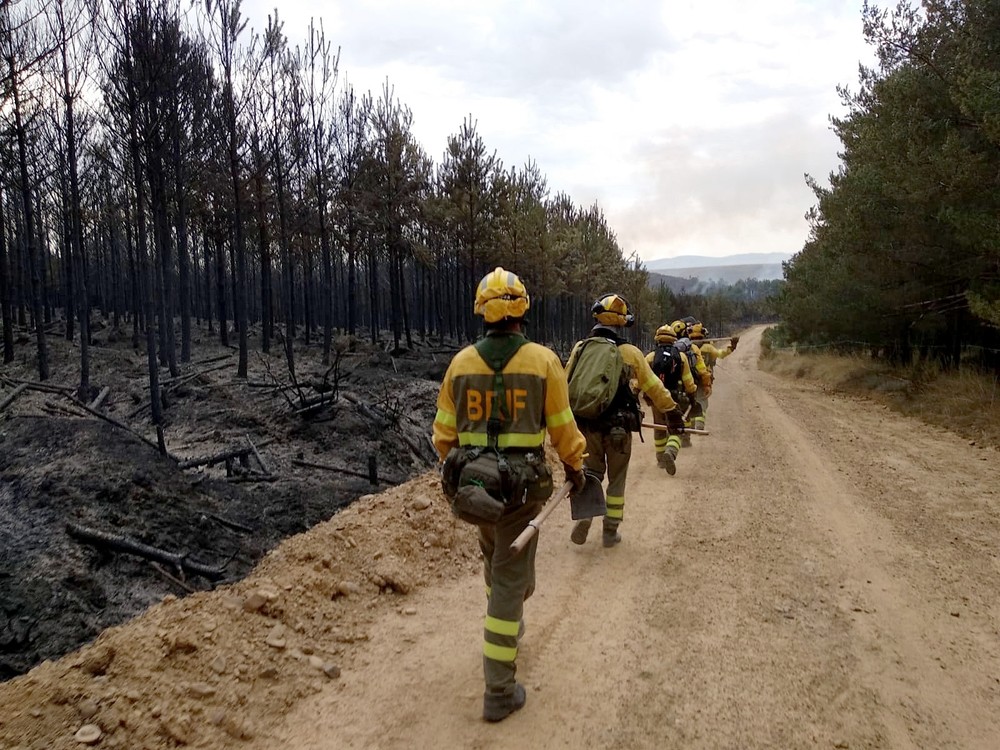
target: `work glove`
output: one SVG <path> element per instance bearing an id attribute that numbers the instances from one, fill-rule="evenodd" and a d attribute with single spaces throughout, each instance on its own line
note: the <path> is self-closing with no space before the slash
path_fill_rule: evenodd
<path id="1" fill-rule="evenodd" d="M 735 351 L 740 338 L 739 336 L 735 336 L 730 338 L 730 345 L 731 351 Z"/>
<path id="2" fill-rule="evenodd" d="M 576 493 L 582 490 L 586 484 L 586 473 L 581 469 L 575 469 L 565 463 L 564 466 L 566 480 L 572 483 L 571 493 Z"/>
<path id="3" fill-rule="evenodd" d="M 666 413 L 666 415 L 668 430 L 671 434 L 680 434 L 684 432 L 684 421 L 683 414 L 678 406 L 674 409 Z"/>

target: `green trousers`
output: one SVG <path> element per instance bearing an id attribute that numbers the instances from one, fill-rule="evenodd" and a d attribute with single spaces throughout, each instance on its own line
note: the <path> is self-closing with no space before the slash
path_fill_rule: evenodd
<path id="1" fill-rule="evenodd" d="M 663 430 L 658 429 L 654 430 L 654 445 L 656 454 L 669 453 L 672 458 L 676 458 L 680 452 L 681 446 L 681 436 L 669 434 L 666 427 L 667 423 L 666 412 L 661 411 L 655 407 L 652 407 L 652 414 L 654 423 L 660 425 L 665 425 Z"/>
<path id="2" fill-rule="evenodd" d="M 511 544 L 543 507 L 542 503 L 530 502 L 523 505 L 509 507 L 497 523 L 479 526 L 479 540 L 484 562 L 484 574 L 488 597 L 487 613 L 484 628 L 483 660 L 486 689 L 487 693 L 508 694 L 514 691 L 519 627 L 523 612 L 523 603 L 533 593 L 535 585 L 535 556 L 537 545 L 537 533 L 520 553 L 512 553 L 509 548 Z"/>
<path id="3" fill-rule="evenodd" d="M 606 492 L 606 501 L 607 507 L 604 523 L 605 529 L 615 529 L 623 519 L 625 500 L 625 489 L 632 444 L 632 434 L 628 432 L 616 436 L 610 431 L 581 426 L 580 428 L 586 439 L 586 454 L 584 460 L 584 468 L 589 472 L 595 474 L 603 481 L 606 473 L 608 481 Z"/>

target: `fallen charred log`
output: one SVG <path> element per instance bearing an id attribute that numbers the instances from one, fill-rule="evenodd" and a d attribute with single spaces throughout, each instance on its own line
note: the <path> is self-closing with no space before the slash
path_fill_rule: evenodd
<path id="1" fill-rule="evenodd" d="M 235 458 L 240 458 L 256 452 L 254 447 L 250 445 L 244 446 L 237 446 L 212 455 L 183 460 L 178 463 L 178 468 L 183 469 L 193 468 L 205 465 L 210 466 L 219 463 L 230 461 Z M 274 440 L 269 438 L 262 441 L 255 446 L 258 449 L 270 444 Z"/>
<path id="2" fill-rule="evenodd" d="M 86 527 L 68 521 L 66 525 L 67 532 L 71 537 L 100 549 L 117 551 L 135 555 L 151 561 L 163 563 L 187 574 L 200 575 L 212 581 L 217 581 L 225 576 L 228 564 L 217 567 L 212 567 L 189 560 L 186 554 L 174 553 L 136 541 L 127 537 Z"/>

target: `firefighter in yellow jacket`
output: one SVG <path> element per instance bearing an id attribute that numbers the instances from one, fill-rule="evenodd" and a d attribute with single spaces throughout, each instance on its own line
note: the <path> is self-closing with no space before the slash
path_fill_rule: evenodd
<path id="1" fill-rule="evenodd" d="M 671 394 L 676 403 L 680 404 L 682 391 L 693 404 L 697 388 L 688 360 L 676 346 L 677 337 L 671 325 L 662 325 L 656 331 L 654 337 L 656 348 L 647 354 L 646 359 L 653 371 Z M 654 444 L 657 464 L 671 476 L 676 473 L 676 461 L 682 445 L 682 436 L 675 434 L 670 434 L 667 429 L 668 422 L 666 413 L 653 406 L 652 410 L 654 423 L 665 426 L 662 430 L 654 430 Z M 646 401 L 653 404 L 647 396 Z"/>
<path id="2" fill-rule="evenodd" d="M 713 388 L 712 374 L 705 362 L 700 350 L 690 337 L 692 326 L 684 320 L 677 320 L 670 325 L 678 337 L 677 346 L 689 361 L 697 387 L 688 415 L 687 426 L 695 430 L 705 430 L 705 415 Z"/>
<path id="3" fill-rule="evenodd" d="M 740 338 L 736 336 L 731 337 L 729 343 L 724 349 L 720 349 L 711 342 L 705 340 L 708 334 L 706 327 L 701 322 L 696 322 L 690 328 L 690 339 L 698 348 L 707 367 L 714 377 L 714 370 L 718 361 L 725 358 L 735 351 Z"/>
<path id="4" fill-rule="evenodd" d="M 693 346 L 697 349 L 704 362 L 709 374 L 710 383 L 714 385 L 715 375 L 714 371 L 718 361 L 728 356 L 735 350 L 739 340 L 738 336 L 731 337 L 728 346 L 723 349 L 719 349 L 711 342 L 704 340 L 707 336 L 707 330 L 701 322 L 696 322 L 689 327 L 689 336 Z M 695 425 L 695 429 L 705 429 L 708 406 L 708 400 L 711 394 L 711 387 L 703 397 L 700 423 Z"/>
<path id="5" fill-rule="evenodd" d="M 517 275 L 498 267 L 481 280 L 475 296 L 475 313 L 483 317 L 487 334 L 474 346 L 467 346 L 454 357 L 447 370 L 439 393 L 432 440 L 443 461 L 444 487 L 458 513 L 463 498 L 486 488 L 498 516 L 466 518 L 477 523 L 488 600 L 484 631 L 483 658 L 485 685 L 483 716 L 487 721 L 499 721 L 525 705 L 525 688 L 514 679 L 524 600 L 534 592 L 536 535 L 523 552 L 512 554 L 509 546 L 539 511 L 552 491 L 552 473 L 545 464 L 544 447 L 546 432 L 564 465 L 566 476 L 578 491 L 586 483 L 583 468 L 584 439 L 569 407 L 566 378 L 559 358 L 548 348 L 528 341 L 521 331 L 531 299 Z M 484 470 L 475 478 L 469 478 L 477 466 Z M 488 477 L 499 477 L 494 486 Z"/>
<path id="6" fill-rule="evenodd" d="M 640 429 L 641 417 L 636 396 L 626 384 L 635 379 L 640 390 L 649 397 L 655 407 L 666 414 L 670 432 L 680 433 L 683 429 L 683 418 L 677 405 L 659 378 L 654 374 L 643 353 L 624 338 L 625 329 L 633 325 L 635 320 L 627 300 L 617 294 L 605 294 L 592 305 L 592 315 L 596 322 L 588 339 L 577 342 L 566 365 L 567 376 L 572 380 L 576 363 L 584 347 L 594 338 L 608 339 L 616 344 L 627 373 L 608 409 L 598 417 L 590 419 L 577 418 L 577 422 L 586 439 L 586 455 L 584 462 L 587 471 L 603 480 L 606 473 L 608 480 L 606 495 L 607 508 L 603 523 L 602 544 L 612 548 L 622 540 L 618 528 L 624 517 L 626 478 L 631 455 L 632 433 Z M 579 545 L 586 542 L 592 518 L 576 521 L 571 533 L 571 541 Z"/>

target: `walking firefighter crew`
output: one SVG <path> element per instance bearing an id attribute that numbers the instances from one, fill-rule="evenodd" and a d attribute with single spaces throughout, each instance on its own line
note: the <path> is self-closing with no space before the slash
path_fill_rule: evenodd
<path id="1" fill-rule="evenodd" d="M 575 422 L 568 400 L 566 377 L 557 354 L 545 347 L 528 341 L 522 331 L 531 298 L 518 276 L 498 266 L 481 280 L 476 292 L 474 312 L 483 317 L 486 333 L 475 345 L 465 347 L 451 360 L 440 389 L 433 429 L 433 443 L 443 461 L 441 482 L 457 516 L 477 525 L 488 600 L 484 631 L 483 660 L 485 683 L 483 718 L 488 721 L 500 721 L 526 704 L 525 688 L 515 680 L 518 643 L 523 625 L 523 604 L 534 591 L 536 535 L 521 553 L 512 553 L 510 546 L 553 493 L 552 472 L 545 462 L 544 441 L 547 432 L 576 491 L 583 488 L 586 478 L 582 469 L 585 440 Z"/>
<path id="2" fill-rule="evenodd" d="M 687 358 L 677 347 L 677 337 L 672 327 L 666 324 L 657 328 L 654 337 L 656 347 L 645 357 L 652 369 L 670 393 L 675 402 L 680 403 L 682 390 L 693 404 L 697 387 Z M 654 444 L 657 464 L 671 476 L 676 473 L 676 461 L 682 445 L 681 435 L 669 434 L 667 427 L 667 414 L 652 406 L 653 422 L 665 428 L 654 430 Z M 653 404 L 647 395 L 646 402 Z"/>
<path id="3" fill-rule="evenodd" d="M 688 329 L 691 342 L 701 356 L 708 371 L 710 384 L 714 386 L 716 364 L 734 351 L 739 341 L 739 336 L 731 337 L 728 346 L 724 349 L 718 349 L 710 342 L 705 340 L 708 334 L 707 328 L 699 321 L 695 321 Z M 708 407 L 708 401 L 711 394 L 711 387 L 703 395 L 701 402 L 702 406 L 700 417 L 700 422 L 694 425 L 694 429 L 705 429 Z"/>
<path id="4" fill-rule="evenodd" d="M 624 517 L 626 479 L 631 453 L 632 433 L 640 430 L 641 416 L 637 399 L 630 386 L 630 381 L 635 379 L 640 389 L 667 418 L 668 429 L 673 435 L 683 432 L 683 418 L 679 408 L 662 382 L 653 372 L 642 352 L 624 339 L 624 331 L 635 322 L 629 302 L 617 294 L 605 294 L 594 303 L 591 311 L 596 323 L 587 339 L 577 342 L 571 353 L 566 367 L 571 403 L 578 424 L 586 439 L 585 469 L 603 480 L 607 473 L 607 508 L 603 523 L 603 546 L 612 547 L 622 540 L 618 528 Z M 571 533 L 571 540 L 578 545 L 586 542 L 592 518 L 576 521 Z"/>
<path id="5" fill-rule="evenodd" d="M 708 407 L 708 401 L 712 391 L 712 374 L 705 363 L 699 349 L 690 338 L 691 325 L 684 320 L 678 320 L 673 322 L 671 326 L 678 338 L 676 346 L 687 357 L 697 388 L 692 400 L 689 396 L 690 409 L 688 413 L 687 425 L 694 430 L 705 430 L 705 413 Z"/>

